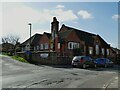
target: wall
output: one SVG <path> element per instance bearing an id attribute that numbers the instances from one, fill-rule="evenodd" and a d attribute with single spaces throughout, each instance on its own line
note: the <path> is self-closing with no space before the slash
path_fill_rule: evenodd
<path id="1" fill-rule="evenodd" d="M 39 40 L 39 44 L 44 44 L 47 43 L 48 44 L 48 49 L 47 50 L 49 50 L 50 49 L 50 41 L 46 35 L 46 34 L 43 34 L 43 36 L 40 38 L 40 40 Z M 42 50 L 46 50 L 46 49 L 42 49 Z M 40 49 L 41 50 L 41 49 Z"/>
<path id="2" fill-rule="evenodd" d="M 56 52 L 52 52 L 46 51 L 47 52 L 43 51 L 45 52 L 40 51 L 38 52 L 31 52 L 31 53 L 30 57 L 27 53 L 23 52 L 18 52 L 17 55 L 22 57 L 29 61 L 31 63 L 39 64 L 50 65 L 70 65 L 72 60 L 72 57 L 67 57 L 69 56 L 65 57 L 58 57 Z M 42 58 L 41 55 L 42 54 L 48 54 L 48 57 L 46 58 Z"/>

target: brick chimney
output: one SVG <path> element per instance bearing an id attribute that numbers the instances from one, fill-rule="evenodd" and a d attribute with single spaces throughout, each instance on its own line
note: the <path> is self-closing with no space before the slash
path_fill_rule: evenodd
<path id="1" fill-rule="evenodd" d="M 58 36 L 59 24 L 59 22 L 58 22 L 56 17 L 53 17 L 53 22 L 51 24 L 51 33 L 53 45 L 53 50 L 54 52 L 57 45 L 56 44 L 56 39 Z"/>

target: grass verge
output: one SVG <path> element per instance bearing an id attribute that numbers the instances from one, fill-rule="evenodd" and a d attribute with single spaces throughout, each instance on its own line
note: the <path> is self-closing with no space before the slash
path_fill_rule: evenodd
<path id="1" fill-rule="evenodd" d="M 18 61 L 26 63 L 30 63 L 28 61 L 21 57 L 17 56 L 11 56 L 12 58 Z"/>
<path id="2" fill-rule="evenodd" d="M 8 53 L 1 53 L 1 55 L 9 56 L 15 60 L 26 63 L 30 63 L 28 61 L 21 57 L 16 55 L 12 56 Z"/>

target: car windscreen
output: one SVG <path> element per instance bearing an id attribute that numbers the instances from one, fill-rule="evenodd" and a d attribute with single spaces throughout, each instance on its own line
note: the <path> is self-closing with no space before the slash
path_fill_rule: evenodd
<path id="1" fill-rule="evenodd" d="M 84 57 L 84 60 L 92 61 L 92 58 L 90 57 Z"/>
<path id="2" fill-rule="evenodd" d="M 105 63 L 106 62 L 105 59 L 96 59 L 96 62 L 101 63 Z"/>
<path id="3" fill-rule="evenodd" d="M 75 60 L 80 60 L 81 57 L 80 56 L 76 56 L 72 59 Z"/>

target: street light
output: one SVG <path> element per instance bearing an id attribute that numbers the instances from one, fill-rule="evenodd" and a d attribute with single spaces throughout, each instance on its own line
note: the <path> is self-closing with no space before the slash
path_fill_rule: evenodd
<path id="1" fill-rule="evenodd" d="M 30 51 L 31 49 L 31 30 L 32 24 L 31 23 L 27 24 L 30 25 Z"/>

